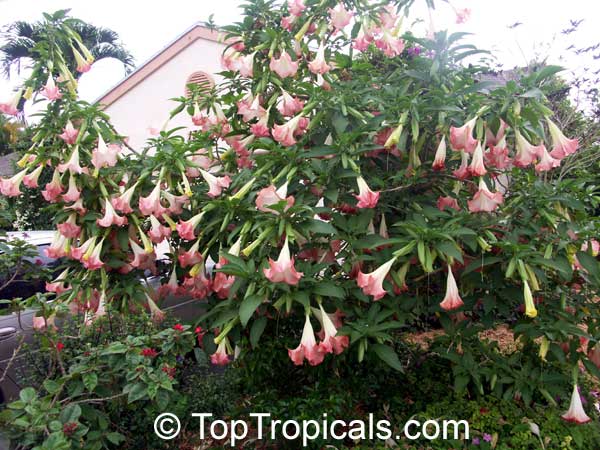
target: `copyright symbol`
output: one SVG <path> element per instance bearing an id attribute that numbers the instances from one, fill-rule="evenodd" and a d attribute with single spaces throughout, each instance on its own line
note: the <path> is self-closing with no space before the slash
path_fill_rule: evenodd
<path id="1" fill-rule="evenodd" d="M 166 440 L 170 440 L 175 438 L 179 434 L 181 426 L 180 422 L 177 416 L 171 413 L 163 413 L 156 417 L 154 424 L 154 431 L 157 436 L 161 439 Z"/>

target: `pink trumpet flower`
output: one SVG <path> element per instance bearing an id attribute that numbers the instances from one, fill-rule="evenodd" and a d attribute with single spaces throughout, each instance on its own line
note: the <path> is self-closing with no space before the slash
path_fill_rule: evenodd
<path id="1" fill-rule="evenodd" d="M 251 78 L 253 75 L 254 59 L 256 52 L 239 58 L 239 62 L 238 67 L 240 75 L 242 76 Z"/>
<path id="2" fill-rule="evenodd" d="M 278 99 L 276 109 L 284 116 L 293 116 L 298 113 L 302 110 L 304 106 L 304 102 L 296 97 L 293 97 L 283 89 L 282 94 Z"/>
<path id="3" fill-rule="evenodd" d="M 269 268 L 264 268 L 263 271 L 265 277 L 274 283 L 285 283 L 289 285 L 297 285 L 300 279 L 303 275 L 303 273 L 297 272 L 294 266 L 294 258 L 290 257 L 289 245 L 287 237 L 276 262 L 269 258 Z"/>
<path id="4" fill-rule="evenodd" d="M 283 201 L 287 202 L 284 208 L 284 212 L 294 205 L 295 199 L 293 196 L 286 197 L 288 184 L 286 182 L 277 190 L 273 184 L 260 190 L 256 198 L 255 202 L 257 209 L 263 212 L 270 212 L 278 216 L 279 212 L 269 207 Z"/>
<path id="5" fill-rule="evenodd" d="M 100 255 L 102 250 L 104 239 L 97 244 L 93 247 L 91 247 L 82 255 L 81 261 L 85 268 L 89 270 L 96 270 L 101 268 L 104 266 L 104 262 L 100 260 Z"/>
<path id="6" fill-rule="evenodd" d="M 494 167 L 497 169 L 505 169 L 509 167 L 511 162 L 510 158 L 508 156 L 509 151 L 503 138 L 498 142 L 497 146 L 491 146 L 488 150 L 484 155 L 485 162 L 489 166 Z"/>
<path id="7" fill-rule="evenodd" d="M 254 124 L 251 125 L 250 130 L 252 134 L 256 137 L 270 137 L 270 131 L 268 125 L 269 117 L 269 113 L 267 112 Z"/>
<path id="8" fill-rule="evenodd" d="M 55 169 L 51 182 L 45 185 L 45 189 L 41 193 L 45 200 L 52 203 L 56 202 L 63 190 L 61 183 L 60 173 Z"/>
<path id="9" fill-rule="evenodd" d="M 330 22 L 334 29 L 341 30 L 349 24 L 353 16 L 353 13 L 346 10 L 342 3 L 338 3 L 335 8 L 329 8 L 328 10 L 330 17 Z"/>
<path id="10" fill-rule="evenodd" d="M 67 192 L 62 196 L 62 200 L 67 203 L 75 202 L 80 199 L 81 191 L 78 189 L 74 175 L 71 173 L 69 176 L 69 183 Z"/>
<path id="11" fill-rule="evenodd" d="M 76 142 L 79 131 L 73 127 L 73 125 L 70 120 L 69 120 L 63 130 L 63 133 L 58 136 L 66 143 L 70 145 L 72 145 Z"/>
<path id="12" fill-rule="evenodd" d="M 88 173 L 87 168 L 81 167 L 80 162 L 79 148 L 76 146 L 73 150 L 67 162 L 58 165 L 57 168 L 61 173 L 68 171 L 72 174 L 77 174 Z"/>
<path id="13" fill-rule="evenodd" d="M 486 145 L 490 147 L 494 146 L 498 146 L 498 145 L 503 139 L 505 135 L 506 130 L 509 126 L 500 118 L 500 125 L 495 135 L 490 127 L 486 127 Z"/>
<path id="14" fill-rule="evenodd" d="M 152 246 L 147 249 L 143 248 L 130 238 L 129 243 L 133 252 L 133 259 L 129 262 L 133 268 L 137 268 L 143 270 L 149 270 L 153 271 L 156 259 L 156 255 Z"/>
<path id="15" fill-rule="evenodd" d="M 570 139 L 566 138 L 559 128 L 551 121 L 547 119 L 548 128 L 551 135 L 552 140 L 553 144 L 553 148 L 550 154 L 554 159 L 562 160 L 563 158 L 576 152 L 579 143 L 577 139 Z"/>
<path id="16" fill-rule="evenodd" d="M 184 268 L 189 266 L 193 266 L 200 263 L 203 259 L 202 256 L 198 250 L 200 242 L 198 239 L 192 246 L 189 250 L 185 251 L 180 250 L 178 257 L 179 264 Z"/>
<path id="17" fill-rule="evenodd" d="M 151 241 L 155 243 L 160 243 L 170 236 L 172 232 L 171 228 L 167 226 L 162 225 L 159 221 L 154 215 L 150 215 L 151 228 L 148 233 Z"/>
<path id="18" fill-rule="evenodd" d="M 54 80 L 51 74 L 49 74 L 47 81 L 44 87 L 40 93 L 50 101 L 57 100 L 63 97 L 59 89 L 55 84 Z"/>
<path id="19" fill-rule="evenodd" d="M 305 358 L 309 363 L 310 365 L 315 366 L 319 364 L 323 361 L 325 355 L 324 354 L 317 344 L 313 328 L 310 322 L 310 318 L 308 314 L 306 314 L 306 318 L 300 343 L 298 347 L 294 349 L 288 349 L 288 354 L 294 365 L 302 365 Z"/>
<path id="20" fill-rule="evenodd" d="M 446 294 L 443 300 L 440 304 L 440 307 L 446 311 L 453 310 L 459 308 L 464 304 L 459 294 L 457 285 L 454 277 L 452 271 L 450 264 L 448 264 L 448 275 L 446 289 Z"/>
<path id="21" fill-rule="evenodd" d="M 54 82 L 54 78 L 52 78 L 52 75 L 48 75 L 48 79 L 44 88 L 40 93 L 50 101 L 61 99 L 62 95 L 60 91 Z"/>
<path id="22" fill-rule="evenodd" d="M 565 420 L 571 422 L 582 424 L 591 421 L 591 418 L 585 413 L 577 384 L 574 384 L 570 404 L 568 411 L 564 413 L 561 417 Z"/>
<path id="23" fill-rule="evenodd" d="M 21 100 L 22 95 L 22 91 L 20 90 L 15 94 L 10 101 L 4 103 L 0 103 L 0 113 L 3 113 L 7 115 L 17 116 L 19 112 L 18 107 Z"/>
<path id="24" fill-rule="evenodd" d="M 274 139 L 281 144 L 285 146 L 291 146 L 296 144 L 295 136 L 299 130 L 300 123 L 301 119 L 303 119 L 302 115 L 297 115 L 284 124 L 282 125 L 274 125 L 272 133 Z"/>
<path id="25" fill-rule="evenodd" d="M 439 144 L 435 154 L 434 161 L 432 167 L 433 170 L 440 171 L 445 168 L 446 150 L 446 145 L 445 136 L 443 136 Z"/>
<path id="26" fill-rule="evenodd" d="M 483 151 L 482 147 L 480 143 L 478 143 L 473 155 L 469 169 L 469 173 L 473 176 L 481 176 L 486 175 L 487 171 L 484 165 Z"/>
<path id="27" fill-rule="evenodd" d="M 127 217 L 119 216 L 115 211 L 111 203 L 110 199 L 106 198 L 104 201 L 105 207 L 105 214 L 101 219 L 97 219 L 96 223 L 100 226 L 106 228 L 110 227 L 114 225 L 121 227 L 128 223 Z"/>
<path id="28" fill-rule="evenodd" d="M 322 42 L 317 51 L 316 56 L 314 60 L 308 63 L 308 67 L 311 72 L 315 74 L 324 74 L 330 71 L 331 67 L 327 63 L 325 59 L 325 48 Z"/>
<path id="29" fill-rule="evenodd" d="M 464 126 L 458 128 L 454 127 L 450 127 L 450 140 L 452 148 L 457 151 L 459 150 L 463 150 L 468 153 L 472 153 L 475 149 L 478 143 L 478 141 L 471 136 L 478 117 L 474 117 L 463 125 Z"/>
<path id="30" fill-rule="evenodd" d="M 172 272 L 167 283 L 160 286 L 158 290 L 158 294 L 159 298 L 163 298 L 174 295 L 177 295 L 179 288 L 176 270 L 175 266 Z"/>
<path id="31" fill-rule="evenodd" d="M 440 211 L 442 211 L 446 209 L 446 208 L 450 208 L 454 209 L 458 211 L 460 210 L 460 206 L 458 204 L 457 199 L 453 198 L 449 196 L 443 197 L 440 196 L 437 201 L 437 206 Z"/>
<path id="32" fill-rule="evenodd" d="M 63 206 L 65 210 L 72 210 L 76 212 L 80 215 L 84 215 L 87 211 L 88 210 L 84 207 L 82 198 L 79 198 L 78 200 L 71 205 L 67 206 Z"/>
<path id="33" fill-rule="evenodd" d="M 318 318 L 321 323 L 324 334 L 322 341 L 318 346 L 322 353 L 334 353 L 337 355 L 341 354 L 349 344 L 349 336 L 338 336 L 336 327 L 327 313 L 323 309 L 322 305 L 319 305 L 320 311 Z"/>
<path id="34" fill-rule="evenodd" d="M 468 162 L 469 158 L 469 154 L 463 150 L 461 150 L 461 164 L 457 170 L 453 171 L 453 175 L 460 180 L 464 180 L 470 177 L 469 165 Z"/>
<path id="35" fill-rule="evenodd" d="M 76 70 L 81 73 L 85 73 L 89 71 L 91 68 L 91 62 L 90 62 L 84 58 L 78 50 L 72 47 L 72 51 L 77 64 Z"/>
<path id="36" fill-rule="evenodd" d="M 561 162 L 560 159 L 556 159 L 549 153 L 545 147 L 543 147 L 541 153 L 539 162 L 535 165 L 535 169 L 537 173 L 547 171 L 560 166 Z"/>
<path id="37" fill-rule="evenodd" d="M 156 323 L 159 323 L 163 321 L 165 317 L 165 313 L 159 308 L 151 297 L 147 294 L 146 293 L 146 298 L 148 303 L 148 307 L 150 311 L 152 321 Z"/>
<path id="38" fill-rule="evenodd" d="M 69 243 L 68 239 L 57 231 L 54 234 L 53 239 L 49 247 L 44 250 L 46 257 L 56 259 L 61 258 L 67 256 L 69 252 Z"/>
<path id="39" fill-rule="evenodd" d="M 394 57 L 400 55 L 404 51 L 405 45 L 405 41 L 402 39 L 394 37 L 391 33 L 385 30 L 382 37 L 375 41 L 375 45 L 389 58 Z"/>
<path id="40" fill-rule="evenodd" d="M 161 199 L 161 192 L 160 179 L 151 192 L 147 197 L 139 197 L 139 207 L 140 211 L 143 215 L 148 216 L 152 214 L 157 216 L 161 216 L 166 210 L 161 204 L 160 197 Z"/>
<path id="41" fill-rule="evenodd" d="M 76 222 L 76 214 L 69 214 L 67 221 L 57 225 L 57 227 L 60 233 L 67 238 L 78 238 L 81 232 L 81 226 L 78 226 Z"/>
<path id="42" fill-rule="evenodd" d="M 290 14 L 297 17 L 301 15 L 302 13 L 306 8 L 306 7 L 303 0 L 288 0 L 287 2 L 288 10 Z"/>
<path id="43" fill-rule="evenodd" d="M 16 174 L 12 177 L 8 179 L 0 178 L 0 194 L 10 197 L 16 197 L 21 195 L 20 186 L 24 178 L 27 174 L 28 169 L 24 169 Z"/>
<path id="44" fill-rule="evenodd" d="M 221 194 L 223 189 L 227 189 L 231 182 L 230 176 L 217 177 L 201 169 L 200 172 L 202 176 L 209 186 L 209 190 L 207 194 L 209 197 L 213 198 L 217 197 Z"/>
<path id="45" fill-rule="evenodd" d="M 129 214 L 133 212 L 133 210 L 130 205 L 132 197 L 136 189 L 136 185 L 133 185 L 122 193 L 120 196 L 112 198 L 111 203 L 115 210 L 125 214 Z"/>
<path id="46" fill-rule="evenodd" d="M 181 221 L 176 225 L 176 229 L 182 239 L 187 240 L 193 240 L 197 238 L 194 232 L 195 228 L 197 227 L 201 220 L 204 215 L 204 212 L 202 212 L 185 221 Z"/>
<path id="47" fill-rule="evenodd" d="M 499 205 L 503 203 L 503 198 L 502 193 L 498 192 L 494 193 L 490 192 L 484 180 L 480 179 L 478 192 L 477 190 L 472 200 L 468 200 L 468 208 L 470 212 L 493 212 Z"/>
<path id="48" fill-rule="evenodd" d="M 68 278 L 69 269 L 66 269 L 55 279 L 51 282 L 46 282 L 45 286 L 46 292 L 52 292 L 58 295 L 62 294 L 62 293 L 67 291 L 68 289 L 66 285 L 66 281 Z"/>
<path id="49" fill-rule="evenodd" d="M 169 206 L 166 211 L 171 214 L 180 215 L 183 211 L 183 206 L 189 203 L 189 199 L 188 195 L 180 195 L 178 196 L 164 190 L 163 195 L 169 204 Z"/>
<path id="50" fill-rule="evenodd" d="M 227 341 L 224 339 L 217 347 L 216 352 L 210 355 L 211 363 L 220 366 L 224 366 L 230 363 L 230 358 L 227 352 Z"/>
<path id="51" fill-rule="evenodd" d="M 359 190 L 359 194 L 354 196 L 358 201 L 357 208 L 375 208 L 378 202 L 380 196 L 380 192 L 375 192 L 371 190 L 362 176 L 357 177 L 357 182 Z"/>
<path id="52" fill-rule="evenodd" d="M 113 144 L 107 145 L 103 139 L 101 135 L 99 135 L 97 147 L 92 151 L 92 156 L 91 160 L 93 165 L 98 169 L 105 167 L 114 167 L 117 162 L 117 155 L 121 152 L 121 147 L 117 145 Z"/>
<path id="53" fill-rule="evenodd" d="M 237 102 L 237 106 L 238 110 L 237 114 L 242 115 L 243 121 L 248 122 L 253 119 L 263 117 L 267 112 L 260 104 L 260 95 L 255 98 L 250 93 L 245 96 L 241 100 Z"/>
<path id="54" fill-rule="evenodd" d="M 96 237 L 91 237 L 77 247 L 73 247 L 71 250 L 71 257 L 81 262 L 84 255 L 93 248 L 97 239 Z"/>
<path id="55" fill-rule="evenodd" d="M 383 281 L 388 274 L 396 259 L 397 258 L 393 258 L 388 261 L 372 272 L 366 274 L 359 270 L 357 278 L 357 283 L 365 295 L 371 295 L 375 301 L 379 300 L 384 297 L 387 293 L 383 288 Z"/>
<path id="56" fill-rule="evenodd" d="M 517 147 L 516 155 L 514 159 L 514 164 L 518 167 L 524 168 L 532 164 L 537 157 L 542 155 L 541 154 L 545 148 L 543 145 L 535 146 L 529 143 L 521 134 L 518 130 L 515 130 L 516 149 Z"/>
<path id="57" fill-rule="evenodd" d="M 38 186 L 38 180 L 43 170 L 44 166 L 45 165 L 41 164 L 39 166 L 30 173 L 26 175 L 23 179 L 23 184 L 29 188 L 37 188 Z"/>
<path id="58" fill-rule="evenodd" d="M 298 68 L 298 61 L 292 61 L 290 55 L 285 51 L 283 51 L 278 59 L 272 57 L 269 65 L 270 69 L 282 78 L 291 77 L 295 76 L 297 72 Z"/>

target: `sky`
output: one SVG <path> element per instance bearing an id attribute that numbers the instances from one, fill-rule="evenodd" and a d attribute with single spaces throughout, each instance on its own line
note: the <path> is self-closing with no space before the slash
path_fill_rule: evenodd
<path id="1" fill-rule="evenodd" d="M 600 16 L 600 0 L 450 0 L 451 4 L 436 0 L 438 5 L 432 16 L 435 30 L 446 29 L 474 33 L 468 40 L 480 48 L 490 50 L 505 69 L 523 65 L 535 58 L 546 59 L 548 63 L 561 65 L 570 69 L 564 74 L 568 78 L 573 73 L 584 75 L 584 66 L 592 67 L 591 71 L 600 69 L 600 48 L 586 54 L 575 55 L 575 50 L 600 43 L 600 34 L 597 21 Z M 0 28 L 16 20 L 34 21 L 41 19 L 42 12 L 52 12 L 59 9 L 71 9 L 72 15 L 93 24 L 111 28 L 119 34 L 126 47 L 133 55 L 138 66 L 162 49 L 195 23 L 207 20 L 212 13 L 217 25 L 227 25 L 240 19 L 240 0 L 171 0 L 167 1 L 115 0 L 92 1 L 60 0 L 0 0 Z M 122 68 L 116 61 L 105 60 L 95 63 L 91 71 L 82 76 L 79 91 L 83 100 L 94 101 L 125 76 Z M 424 0 L 416 0 L 416 5 L 405 25 L 413 30 L 416 35 L 424 35 L 429 22 Z M 9 81 L 0 76 L 0 102 L 8 100 L 22 79 L 14 72 Z M 456 24 L 454 9 L 468 8 L 472 11 L 465 24 Z M 570 20 L 583 20 L 575 33 L 567 34 L 561 32 L 571 27 Z M 412 25 L 418 18 L 425 19 L 424 23 Z M 599 56 L 595 61 L 593 55 Z"/>

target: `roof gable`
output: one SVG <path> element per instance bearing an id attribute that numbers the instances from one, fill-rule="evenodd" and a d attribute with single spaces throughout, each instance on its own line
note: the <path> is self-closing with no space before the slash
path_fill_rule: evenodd
<path id="1" fill-rule="evenodd" d="M 177 38 L 171 43 L 144 63 L 133 72 L 100 97 L 97 101 L 105 107 L 109 106 L 153 73 L 170 60 L 197 40 L 202 39 L 214 42 L 222 42 L 217 31 L 196 24 L 187 31 Z"/>

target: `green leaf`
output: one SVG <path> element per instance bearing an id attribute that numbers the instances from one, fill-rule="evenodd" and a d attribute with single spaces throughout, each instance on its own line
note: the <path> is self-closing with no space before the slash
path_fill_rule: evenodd
<path id="1" fill-rule="evenodd" d="M 98 377 L 96 373 L 87 373 L 82 375 L 83 382 L 86 388 L 91 392 L 95 389 L 98 384 Z"/>
<path id="2" fill-rule="evenodd" d="M 311 219 L 313 220 L 308 221 L 308 224 L 306 228 L 314 233 L 321 234 L 336 234 L 337 230 L 330 223 L 319 220 Z"/>
<path id="3" fill-rule="evenodd" d="M 550 268 L 555 270 L 559 272 L 562 277 L 566 280 L 570 280 L 573 273 L 572 266 L 566 258 L 558 256 L 553 259 L 540 258 L 536 258 L 531 261 L 532 263 Z"/>
<path id="4" fill-rule="evenodd" d="M 336 285 L 332 282 L 319 282 L 314 288 L 313 290 L 315 294 L 324 296 L 337 298 L 344 299 L 346 296 L 344 289 Z"/>
<path id="5" fill-rule="evenodd" d="M 450 241 L 443 241 L 445 242 L 436 243 L 435 248 L 440 252 L 457 260 L 462 264 L 463 260 L 462 253 L 459 247 L 454 242 Z"/>
<path id="6" fill-rule="evenodd" d="M 19 398 L 25 403 L 31 403 L 37 396 L 37 394 L 34 388 L 30 387 L 29 387 L 20 391 Z"/>
<path id="7" fill-rule="evenodd" d="M 77 422 L 77 421 L 81 415 L 81 407 L 77 404 L 69 404 L 62 410 L 59 416 L 60 421 L 64 424 L 71 422 Z"/>
<path id="8" fill-rule="evenodd" d="M 126 440 L 125 436 L 117 432 L 111 432 L 106 435 L 107 440 L 113 444 L 118 444 L 125 441 Z"/>
<path id="9" fill-rule="evenodd" d="M 129 385 L 125 387 L 124 392 L 128 392 L 128 403 L 134 402 L 143 398 L 147 395 L 147 388 L 145 384 L 141 383 L 136 383 L 133 385 Z"/>
<path id="10" fill-rule="evenodd" d="M 251 328 L 250 333 L 250 341 L 252 348 L 256 348 L 261 337 L 264 331 L 267 324 L 267 318 L 263 316 L 254 321 Z"/>
<path id="11" fill-rule="evenodd" d="M 119 354 L 126 353 L 128 349 L 128 347 L 124 344 L 120 342 L 113 342 L 101 352 L 101 355 Z"/>
<path id="12" fill-rule="evenodd" d="M 404 369 L 396 353 L 393 348 L 387 345 L 381 344 L 375 344 L 371 346 L 374 351 L 378 357 L 394 369 L 401 372 L 404 372 Z"/>
<path id="13" fill-rule="evenodd" d="M 600 281 L 600 268 L 596 259 L 588 253 L 583 251 L 578 251 L 576 255 L 578 260 L 581 265 L 590 275 L 596 279 L 596 281 Z"/>
<path id="14" fill-rule="evenodd" d="M 240 305 L 239 314 L 241 324 L 245 327 L 252 316 L 258 307 L 264 300 L 264 295 L 255 294 L 244 298 Z"/>
<path id="15" fill-rule="evenodd" d="M 43 385 L 47 392 L 52 395 L 57 393 L 61 388 L 62 384 L 57 382 L 57 381 L 50 379 L 44 381 Z"/>
<path id="16" fill-rule="evenodd" d="M 538 84 L 545 79 L 555 75 L 555 74 L 564 70 L 562 67 L 554 65 L 550 65 L 545 67 L 538 72 L 537 72 L 536 76 L 536 80 L 535 80 Z"/>

